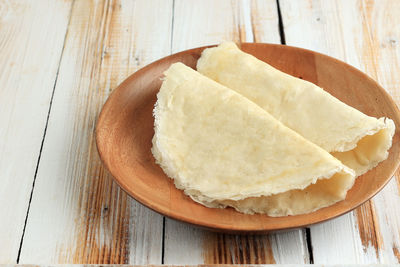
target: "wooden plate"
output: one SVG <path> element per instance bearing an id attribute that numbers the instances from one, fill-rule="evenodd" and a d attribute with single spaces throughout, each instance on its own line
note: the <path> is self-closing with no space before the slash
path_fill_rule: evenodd
<path id="1" fill-rule="evenodd" d="M 162 73 L 173 63 L 179 61 L 195 69 L 197 60 L 205 47 L 185 51 L 166 57 L 147 66 L 130 76 L 113 92 L 104 106 L 97 123 L 96 134 L 97 147 L 102 160 L 117 182 L 129 195 L 148 207 L 171 218 L 214 230 L 233 232 L 261 232 L 300 227 L 328 220 L 350 211 L 363 203 L 380 191 L 393 175 L 399 164 L 399 131 L 396 131 L 388 159 L 364 175 L 358 178 L 353 188 L 349 191 L 345 200 L 334 205 L 309 214 L 283 217 L 269 217 L 265 215 L 247 215 L 239 213 L 232 209 L 211 209 L 196 203 L 175 187 L 173 183 L 155 163 L 151 151 L 151 141 L 154 133 L 152 111 L 161 82 Z M 317 84 L 342 101 L 369 115 L 377 117 L 385 116 L 394 120 L 398 130 L 400 125 L 399 111 L 390 96 L 376 82 L 360 71 L 336 59 L 308 50 L 280 45 L 245 43 L 241 45 L 242 50 L 251 54 L 285 72 Z"/>

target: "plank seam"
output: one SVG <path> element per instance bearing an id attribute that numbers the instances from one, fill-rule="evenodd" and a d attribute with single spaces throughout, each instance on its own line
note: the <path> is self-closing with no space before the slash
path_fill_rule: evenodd
<path id="1" fill-rule="evenodd" d="M 280 7 L 280 3 L 279 0 L 276 0 L 277 7 L 278 19 L 278 23 L 280 39 L 281 44 L 286 45 L 286 40 L 285 36 L 284 29 L 283 21 Z"/>
<path id="2" fill-rule="evenodd" d="M 163 224 L 162 228 L 163 226 L 162 235 L 162 249 L 161 260 L 161 264 L 164 264 L 165 260 L 164 262 L 165 250 L 165 229 L 166 219 L 164 215 L 163 218 Z"/>
<path id="3" fill-rule="evenodd" d="M 313 252 L 311 238 L 311 233 L 310 228 L 306 228 L 306 234 L 307 248 L 309 256 L 309 264 L 314 264 Z"/>
<path id="4" fill-rule="evenodd" d="M 50 100 L 48 112 L 47 114 L 45 126 L 41 143 L 40 147 L 34 175 L 33 179 L 32 188 L 30 194 L 28 206 L 24 223 L 23 231 L 21 237 L 16 263 L 19 264 L 25 232 L 30 209 L 33 196 L 34 188 L 37 176 L 39 166 L 42 152 L 47 131 L 49 119 L 51 111 L 54 95 L 59 73 L 61 62 L 63 55 L 65 47 L 66 39 L 69 29 L 69 24 L 70 26 L 72 12 L 75 0 L 73 0 L 69 13 L 68 20 L 67 28 L 64 37 L 63 46 L 61 51 L 57 70 L 54 83 Z"/>

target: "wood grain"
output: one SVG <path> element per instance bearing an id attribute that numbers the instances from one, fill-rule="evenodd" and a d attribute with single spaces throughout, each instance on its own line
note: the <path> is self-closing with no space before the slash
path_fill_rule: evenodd
<path id="1" fill-rule="evenodd" d="M 67 28 L 71 6 L 71 1 L 52 1 L 41 0 L 37 1 L 0 1 L 0 81 L 1 85 L 0 94 L 0 150 L 0 179 L 1 183 L 0 192 L 0 263 L 16 263 L 22 235 L 37 164 L 54 84 L 57 77 L 57 72 Z"/>
<path id="2" fill-rule="evenodd" d="M 387 25 L 399 25 L 399 9 L 393 1 L 384 1 L 377 3 L 370 1 L 314 1 L 310 2 L 280 0 L 287 44 L 299 46 L 322 52 L 344 60 L 356 67 L 365 71 L 382 84 L 399 104 L 399 79 L 394 73 L 399 64 L 398 42 L 400 35 L 399 28 Z M 393 179 L 387 186 L 372 202 L 368 202 L 353 213 L 331 222 L 312 227 L 311 231 L 314 257 L 314 263 L 388 263 L 399 262 L 396 253 L 399 247 L 399 211 L 400 206 L 399 197 L 399 191 Z"/>
<path id="3" fill-rule="evenodd" d="M 219 43 L 224 40 L 243 41 L 259 41 L 275 43 L 279 43 L 278 20 L 276 5 L 276 1 L 271 0 L 265 1 L 214 1 L 210 0 L 198 2 L 199 1 L 175 0 L 174 19 L 174 27 L 171 52 L 176 52 L 199 46 Z M 234 236 L 214 233 L 192 227 L 166 218 L 165 229 L 165 240 L 164 263 L 171 264 L 230 263 L 228 262 L 243 263 L 245 258 L 248 263 L 270 263 L 274 262 L 283 263 L 291 263 L 308 262 L 308 254 L 304 232 L 300 230 L 291 231 L 287 233 L 264 235 L 259 236 L 249 242 L 257 242 L 250 247 L 262 248 L 259 255 L 250 249 L 245 248 L 236 242 L 228 242 L 228 240 L 236 240 Z M 255 32 L 260 27 L 266 32 L 262 38 L 256 39 Z M 232 251 L 233 258 L 228 258 L 222 253 L 226 251 Z M 238 251 L 242 252 L 241 257 L 236 256 Z M 255 29 L 254 25 L 260 26 Z"/>
<path id="4" fill-rule="evenodd" d="M 73 8 L 57 83 L 47 131 L 21 253 L 20 263 L 118 263 L 141 264 L 160 264 L 162 252 L 162 217 L 137 203 L 127 196 L 113 181 L 100 162 L 97 154 L 94 137 L 94 128 L 100 108 L 111 91 L 127 76 L 142 66 L 169 53 L 170 47 L 172 12 L 172 1 L 159 0 L 148 5 L 146 1 L 75 1 Z"/>

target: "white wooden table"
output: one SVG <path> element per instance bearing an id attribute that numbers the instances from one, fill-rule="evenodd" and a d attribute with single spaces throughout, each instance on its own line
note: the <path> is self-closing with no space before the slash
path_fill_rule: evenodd
<path id="1" fill-rule="evenodd" d="M 58 0 L 0 0 L 0 263 L 27 263 L 44 264 L 69 263 L 182 264 L 217 263 L 398 263 L 400 259 L 400 172 L 376 197 L 356 210 L 337 219 L 308 228 L 260 236 L 218 234 L 199 229 L 165 218 L 141 205 L 122 192 L 101 164 L 95 147 L 94 130 L 98 114 L 109 93 L 126 77 L 148 63 L 175 52 L 199 46 L 218 43 L 223 40 L 278 43 L 308 48 L 343 60 L 367 73 L 381 84 L 400 105 L 400 1 L 394 0 L 359 1 L 353 0 L 317 0 L 313 1 L 273 0 L 233 1 L 225 0 L 131 0 L 120 1 Z"/>

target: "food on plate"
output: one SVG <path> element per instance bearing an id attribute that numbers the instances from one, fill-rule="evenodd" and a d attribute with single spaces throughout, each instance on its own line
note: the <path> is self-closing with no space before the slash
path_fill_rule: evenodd
<path id="1" fill-rule="evenodd" d="M 243 52 L 233 43 L 228 42 L 213 48 L 205 49 L 197 64 L 197 70 L 204 75 L 234 90 L 255 103 L 285 125 L 330 153 L 356 172 L 357 176 L 361 175 L 373 168 L 388 157 L 388 151 L 391 146 L 395 128 L 393 121 L 387 118 L 376 118 L 368 116 L 340 101 L 313 83 L 297 78 L 280 71 L 251 55 Z"/>
<path id="2" fill-rule="evenodd" d="M 181 63 L 174 63 L 165 73 L 164 81 L 158 94 L 154 110 L 155 125 L 152 152 L 157 162 L 168 176 L 173 179 L 177 188 L 181 189 L 195 201 L 209 207 L 232 207 L 241 212 L 248 213 L 265 213 L 271 216 L 281 216 L 307 213 L 333 204 L 345 198 L 347 192 L 354 183 L 355 173 L 326 151 L 287 127 L 259 106 L 240 94 L 208 78 Z"/>

